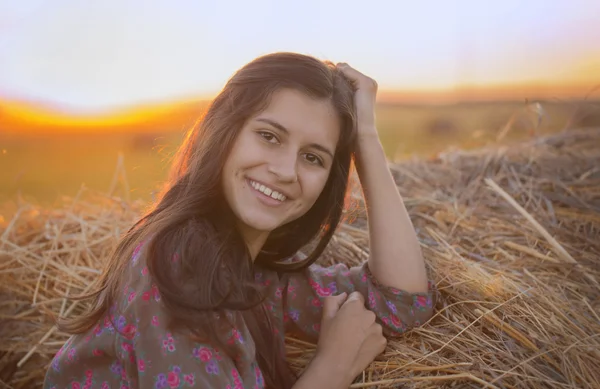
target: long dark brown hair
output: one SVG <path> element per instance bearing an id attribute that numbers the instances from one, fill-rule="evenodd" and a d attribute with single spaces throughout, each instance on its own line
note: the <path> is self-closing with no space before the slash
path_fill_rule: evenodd
<path id="1" fill-rule="evenodd" d="M 59 320 L 59 329 L 74 334 L 85 333 L 107 314 L 119 295 L 125 265 L 140 241 L 147 239 L 148 243 L 144 250 L 150 275 L 157 286 L 173 326 L 180 326 L 189 330 L 193 339 L 207 341 L 230 353 L 227 345 L 221 340 L 222 318 L 233 312 L 242 316 L 256 345 L 256 357 L 268 388 L 291 388 L 296 378 L 286 362 L 282 342 L 273 341 L 273 323 L 263 304 L 265 297 L 262 288 L 255 282 L 254 269 L 259 266 L 279 272 L 299 271 L 314 263 L 328 244 L 343 214 L 356 132 L 355 128 L 354 87 L 332 63 L 295 53 L 274 53 L 257 58 L 236 72 L 211 104 L 206 113 L 191 129 L 176 156 L 170 176 L 157 200 L 143 217 L 123 236 L 109 260 L 99 280 L 99 288 L 84 298 L 93 298 L 91 309 L 82 316 Z M 267 107 L 273 94 L 281 88 L 289 88 L 300 91 L 315 99 L 330 101 L 337 112 L 341 124 L 340 135 L 331 171 L 323 191 L 311 209 L 301 217 L 272 231 L 254 263 L 242 238 L 235 226 L 235 217 L 223 199 L 221 174 L 225 161 L 240 130 L 248 119 Z M 282 261 L 309 244 L 314 248 L 305 260 L 292 263 Z M 171 260 L 175 252 L 180 256 L 175 267 Z"/>

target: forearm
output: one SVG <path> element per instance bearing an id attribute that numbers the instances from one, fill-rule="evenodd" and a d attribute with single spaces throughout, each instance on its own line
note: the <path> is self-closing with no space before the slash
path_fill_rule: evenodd
<path id="1" fill-rule="evenodd" d="M 378 281 L 385 285 L 405 290 L 411 293 L 427 292 L 427 278 L 425 266 L 420 246 L 412 223 L 389 169 L 383 148 L 375 130 L 363 132 L 362 137 L 359 141 L 356 156 L 356 164 L 357 170 L 365 198 L 369 228 L 370 248 L 369 268 Z"/>
<path id="2" fill-rule="evenodd" d="M 330 364 L 316 356 L 310 363 L 307 368 L 294 385 L 292 389 L 345 389 L 349 387 L 353 380 L 348 376 L 347 372 L 337 372 Z"/>

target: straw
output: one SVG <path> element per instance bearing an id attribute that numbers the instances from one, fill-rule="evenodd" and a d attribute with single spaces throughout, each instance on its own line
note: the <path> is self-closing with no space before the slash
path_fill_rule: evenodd
<path id="1" fill-rule="evenodd" d="M 388 348 L 355 381 L 351 388 L 474 388 L 600 388 L 600 259 L 600 130 L 567 131 L 507 147 L 494 146 L 472 151 L 459 150 L 389 165 L 420 239 L 430 275 L 438 290 L 438 305 L 430 322 L 388 341 Z M 21 202 L 0 226 L 0 364 L 0 387 L 21 388 L 40 387 L 50 360 L 69 336 L 55 329 L 53 319 L 61 312 L 66 315 L 80 313 L 89 302 L 76 302 L 67 297 L 87 292 L 98 276 L 98 272 L 121 234 L 139 217 L 145 204 L 114 197 L 118 181 L 127 187 L 122 156 L 108 195 L 85 189 L 74 199 L 66 198 L 52 208 Z M 366 215 L 359 187 L 354 184 L 352 196 L 358 205 L 339 228 L 319 263 L 325 265 L 342 262 L 350 266 L 360 265 L 369 255 Z M 316 345 L 293 337 L 286 337 L 288 359 L 292 368 L 301 373 L 315 353 Z"/>

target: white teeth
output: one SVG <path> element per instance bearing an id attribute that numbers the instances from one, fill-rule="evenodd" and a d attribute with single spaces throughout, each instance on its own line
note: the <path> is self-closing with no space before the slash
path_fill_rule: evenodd
<path id="1" fill-rule="evenodd" d="M 251 184 L 253 188 L 259 191 L 272 198 L 283 202 L 284 201 L 286 200 L 286 196 L 263 185 L 253 181 L 250 181 Z"/>

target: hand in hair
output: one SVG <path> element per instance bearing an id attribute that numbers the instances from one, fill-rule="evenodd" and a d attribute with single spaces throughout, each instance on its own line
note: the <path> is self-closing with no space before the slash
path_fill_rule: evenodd
<path id="1" fill-rule="evenodd" d="M 355 101 L 357 120 L 357 128 L 358 136 L 371 135 L 377 136 L 375 116 L 376 94 L 377 96 L 378 85 L 376 81 L 353 68 L 346 63 L 338 63 L 337 66 L 342 72 L 354 85 L 356 89 L 355 97 Z"/>

